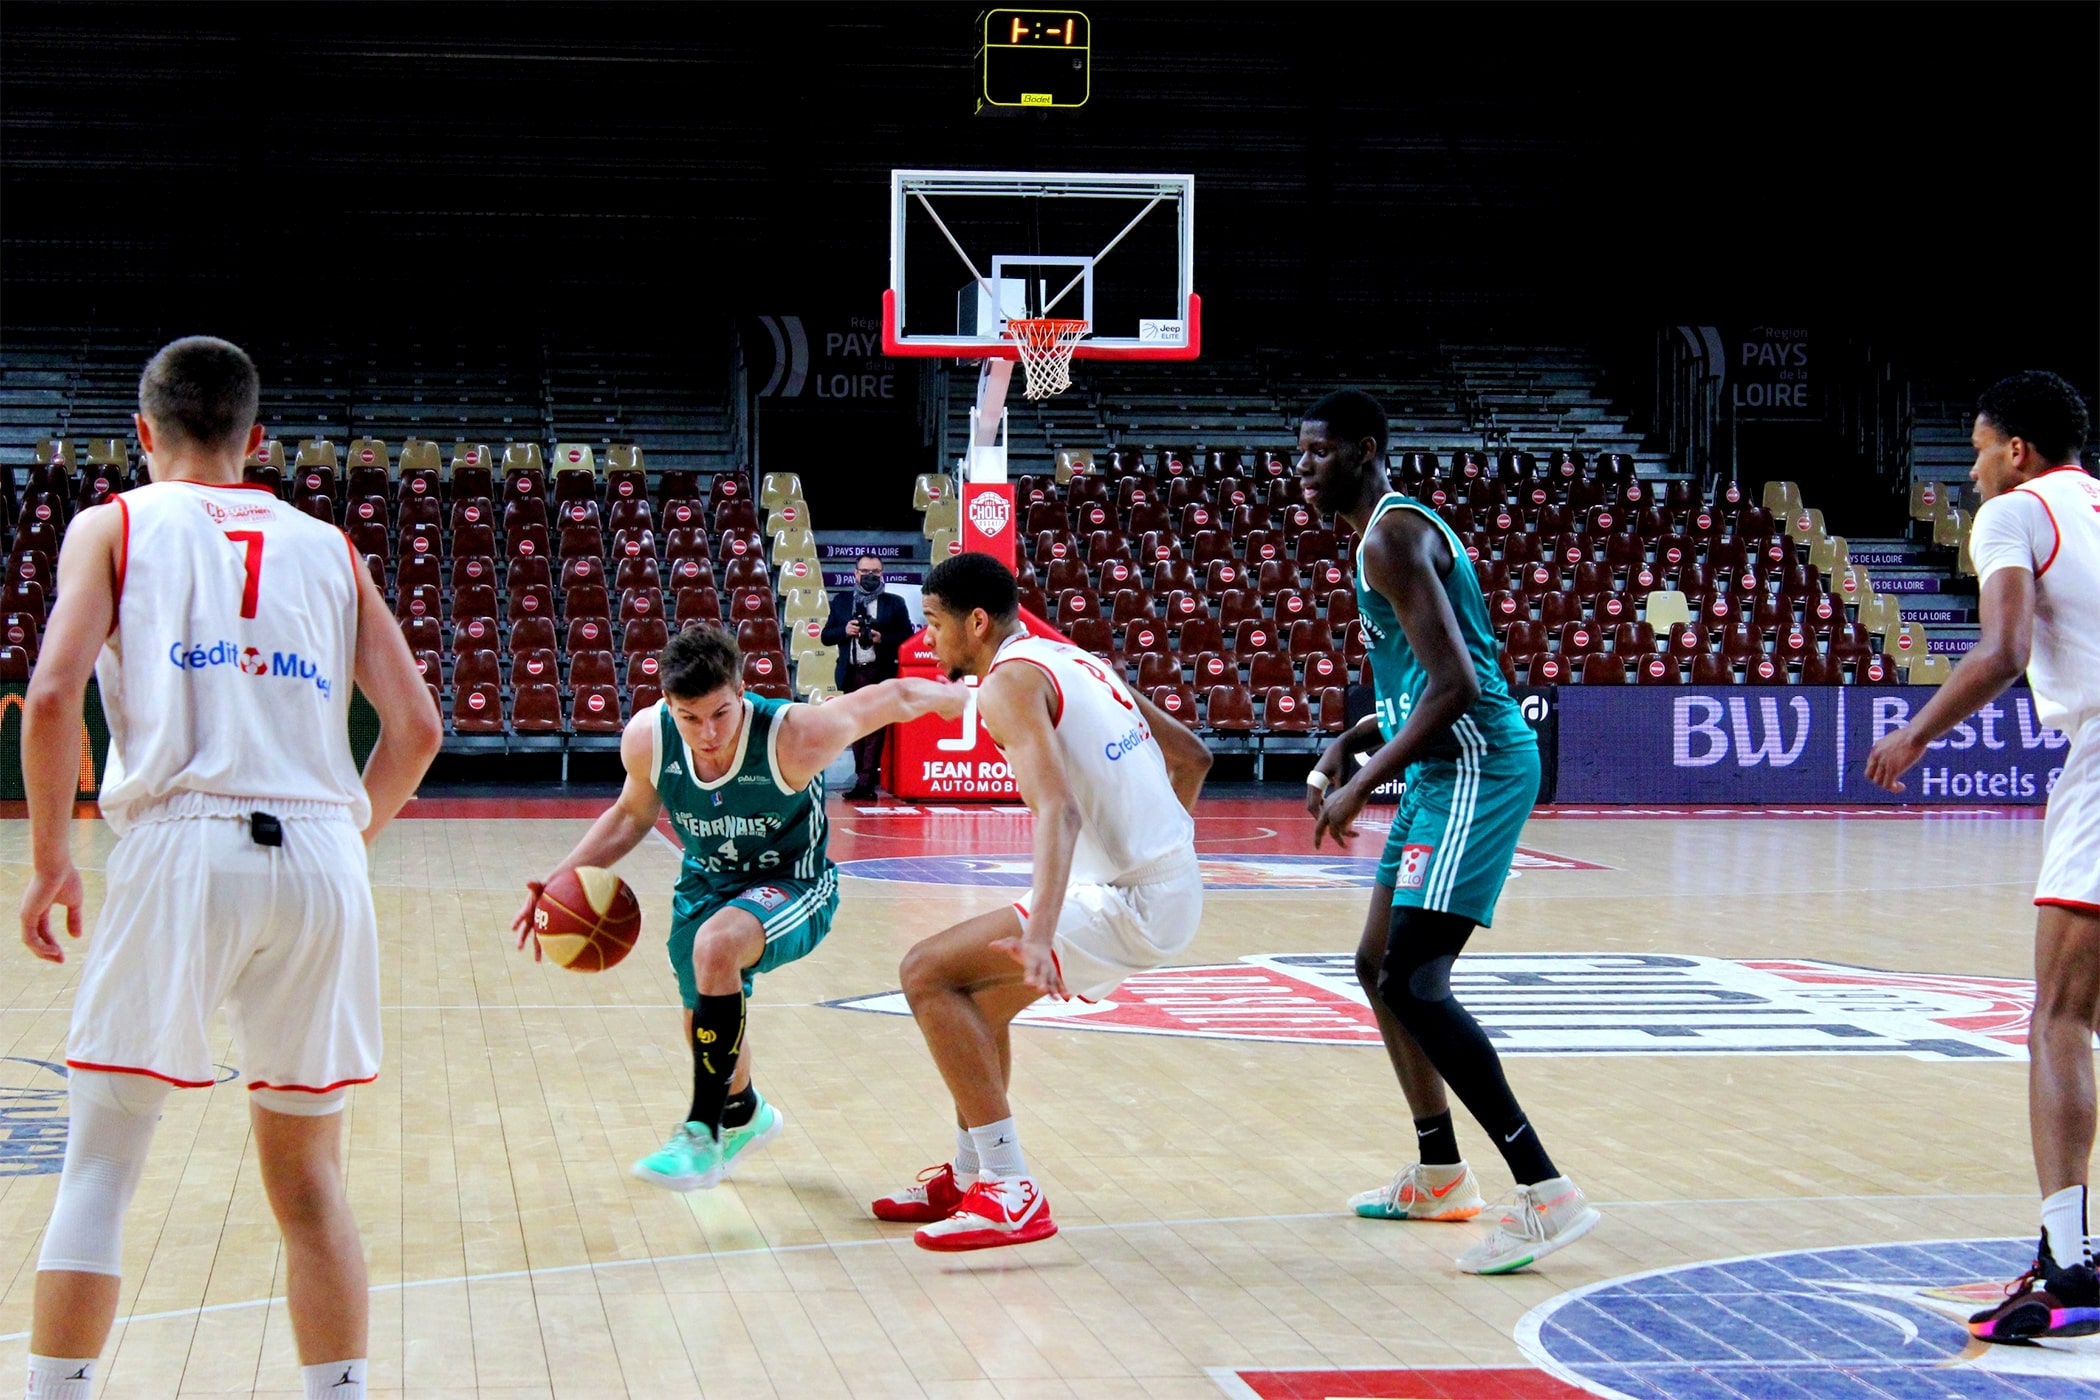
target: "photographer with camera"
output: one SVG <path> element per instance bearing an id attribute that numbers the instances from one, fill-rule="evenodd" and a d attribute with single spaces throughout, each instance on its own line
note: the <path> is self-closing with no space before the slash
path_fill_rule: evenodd
<path id="1" fill-rule="evenodd" d="M 847 694 L 898 675 L 898 651 L 913 631 L 904 600 L 885 591 L 882 562 L 870 554 L 858 559 L 854 591 L 833 595 L 822 637 L 824 644 L 838 648 L 837 685 Z M 875 798 L 885 731 L 878 730 L 854 743 L 855 785 L 845 796 L 854 799 Z"/>

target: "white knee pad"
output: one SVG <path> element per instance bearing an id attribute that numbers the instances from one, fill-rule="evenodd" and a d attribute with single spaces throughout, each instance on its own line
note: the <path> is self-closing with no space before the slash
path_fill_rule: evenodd
<path id="1" fill-rule="evenodd" d="M 70 1124 L 63 1173 L 39 1258 L 38 1270 L 59 1270 L 120 1275 L 123 1216 L 138 1185 L 169 1084 L 145 1075 L 75 1070 L 69 1075 Z"/>
<path id="2" fill-rule="evenodd" d="M 340 1112 L 346 1103 L 347 1090 L 340 1088 L 323 1093 L 316 1093 L 268 1088 L 254 1088 L 249 1091 L 251 1103 L 270 1112 L 303 1117 L 318 1117 Z"/>

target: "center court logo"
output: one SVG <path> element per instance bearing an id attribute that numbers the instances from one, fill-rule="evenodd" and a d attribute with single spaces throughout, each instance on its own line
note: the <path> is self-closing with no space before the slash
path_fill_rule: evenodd
<path id="1" fill-rule="evenodd" d="M 1515 1339 L 1531 1361 L 1594 1394 L 1680 1400 L 1726 1394 L 1903 1396 L 1913 1400 L 2100 1396 L 2100 1340 L 2085 1338 L 2018 1346 L 1973 1343 L 1963 1324 L 1967 1316 L 2004 1298 L 2005 1281 L 2023 1272 L 2034 1253 L 2030 1238 L 1923 1241 L 1783 1252 L 1669 1267 L 1576 1288 L 1536 1307 L 1516 1324 Z M 1667 1307 L 1667 1326 L 1656 1326 L 1659 1307 Z"/>
<path id="2" fill-rule="evenodd" d="M 1557 953 L 1517 954 L 1482 953 L 1463 956 L 1452 971 L 1452 988 L 1504 1055 L 1742 1054 L 1901 1055 L 1924 1060 L 2023 1061 L 2034 984 L 2018 979 L 1882 971 L 1810 960 L 1772 959 L 1741 961 L 1663 954 Z M 1164 968 L 1133 976 L 1098 1004 L 1039 1002 L 1017 1024 L 1138 1034 L 1309 1044 L 1379 1045 L 1379 1033 L 1350 953 L 1252 955 L 1233 963 Z M 836 1008 L 884 1014 L 910 1015 L 902 994 L 891 992 L 826 1003 Z"/>

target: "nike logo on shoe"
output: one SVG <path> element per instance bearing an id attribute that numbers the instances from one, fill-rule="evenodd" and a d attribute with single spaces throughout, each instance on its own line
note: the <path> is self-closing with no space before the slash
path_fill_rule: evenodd
<path id="1" fill-rule="evenodd" d="M 1441 1199 L 1448 1194 L 1466 1179 L 1463 1174 L 1441 1187 L 1430 1187 L 1431 1196 L 1437 1199 Z"/>

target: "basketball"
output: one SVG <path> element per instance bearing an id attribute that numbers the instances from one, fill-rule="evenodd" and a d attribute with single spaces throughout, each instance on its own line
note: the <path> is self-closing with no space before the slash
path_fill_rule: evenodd
<path id="1" fill-rule="evenodd" d="M 637 941 L 642 920 L 638 900 L 629 886 L 610 870 L 594 867 L 579 867 L 559 874 L 545 886 L 534 912 L 534 932 L 547 958 L 572 971 L 597 972 L 611 968 L 627 956 Z"/>

